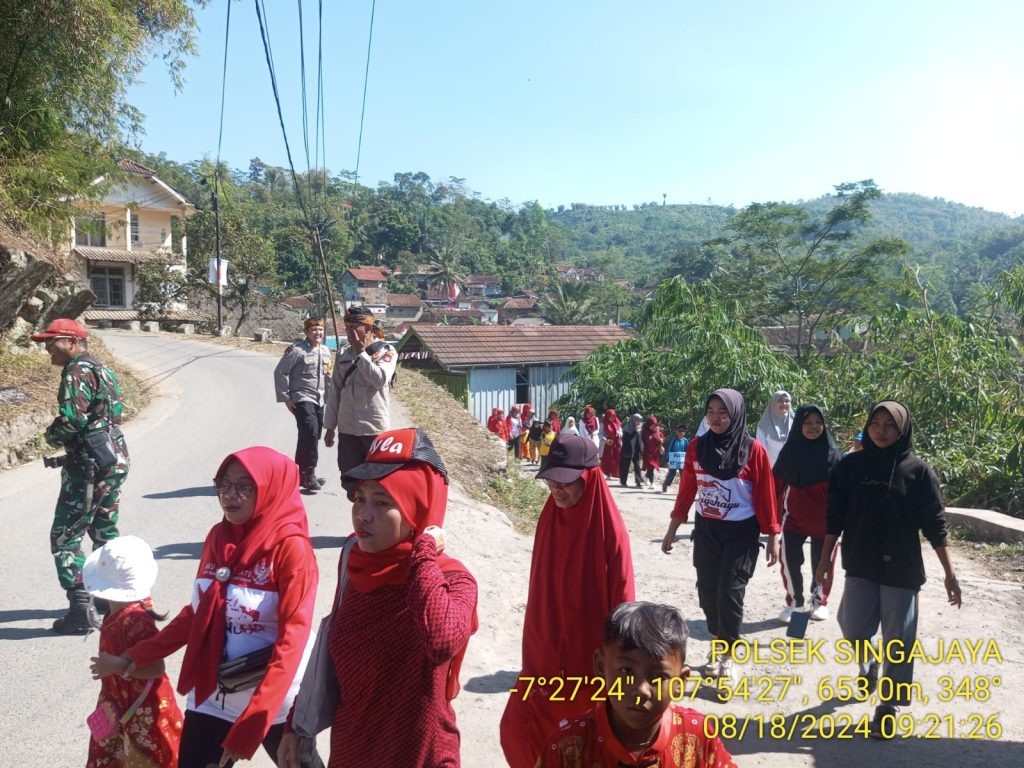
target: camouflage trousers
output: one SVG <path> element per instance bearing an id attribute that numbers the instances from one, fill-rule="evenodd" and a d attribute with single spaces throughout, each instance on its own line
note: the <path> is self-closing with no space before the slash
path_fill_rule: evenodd
<path id="1" fill-rule="evenodd" d="M 91 509 L 85 509 L 87 489 L 90 473 L 88 466 L 70 458 L 62 470 L 60 494 L 57 503 L 50 535 L 51 552 L 54 558 L 60 586 L 66 590 L 81 583 L 81 571 L 86 558 L 81 546 L 86 533 L 96 547 L 119 536 L 117 527 L 120 491 L 128 473 L 127 461 L 123 460 L 107 471 L 97 472 L 94 480 Z"/>

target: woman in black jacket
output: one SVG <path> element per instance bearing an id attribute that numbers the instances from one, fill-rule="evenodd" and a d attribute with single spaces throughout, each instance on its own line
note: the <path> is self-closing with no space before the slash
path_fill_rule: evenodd
<path id="1" fill-rule="evenodd" d="M 912 419 L 906 407 L 892 399 L 873 406 L 863 436 L 863 451 L 846 455 L 831 473 L 828 495 L 827 531 L 814 580 L 821 585 L 831 577 L 832 550 L 842 534 L 842 563 L 846 574 L 844 592 L 837 617 L 844 637 L 861 649 L 881 626 L 883 647 L 888 649 L 882 674 L 892 682 L 878 691 L 885 697 L 875 711 L 870 734 L 877 738 L 892 738 L 898 706 L 909 705 L 908 693 L 913 676 L 913 660 L 895 662 L 891 642 L 902 641 L 904 653 L 908 655 L 917 637 L 918 593 L 925 580 L 919 533 L 929 540 L 944 570 L 946 594 L 951 605 L 961 606 L 961 592 L 947 548 L 946 521 L 937 478 L 931 467 L 912 453 Z M 873 691 L 877 683 L 878 664 L 860 663 L 865 691 Z"/>

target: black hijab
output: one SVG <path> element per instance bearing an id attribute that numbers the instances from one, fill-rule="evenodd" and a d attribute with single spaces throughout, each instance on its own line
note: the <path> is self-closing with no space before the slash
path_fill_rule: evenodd
<path id="1" fill-rule="evenodd" d="M 746 431 L 746 415 L 744 397 L 736 390 L 724 388 L 714 391 L 707 399 L 705 409 L 712 398 L 716 397 L 723 402 L 730 418 L 730 423 L 726 432 L 718 436 L 710 429 L 697 440 L 697 458 L 704 471 L 712 476 L 722 480 L 727 480 L 736 477 L 746 464 L 750 456 L 753 439 Z"/>
<path id="2" fill-rule="evenodd" d="M 821 408 L 816 405 L 809 404 L 801 406 L 797 409 L 789 435 L 776 460 L 773 470 L 776 479 L 796 487 L 806 487 L 827 481 L 833 468 L 839 461 L 841 457 L 839 450 L 826 425 L 821 435 L 814 440 L 809 440 L 802 434 L 802 427 L 810 414 L 815 413 L 825 422 L 825 417 Z"/>

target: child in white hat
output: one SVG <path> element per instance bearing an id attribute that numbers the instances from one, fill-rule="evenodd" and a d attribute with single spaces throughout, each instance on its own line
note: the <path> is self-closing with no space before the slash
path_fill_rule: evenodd
<path id="1" fill-rule="evenodd" d="M 99 654 L 91 659 L 92 678 L 101 680 L 101 689 L 96 709 L 88 718 L 91 735 L 87 768 L 110 765 L 131 765 L 176 766 L 183 718 L 161 661 L 147 668 L 135 669 L 123 659 L 122 654 L 133 645 L 157 633 L 156 620 L 165 618 L 153 610 L 151 591 L 157 575 L 157 565 L 150 547 L 142 539 L 132 536 L 122 536 L 108 542 L 89 556 L 83 567 L 84 588 L 95 598 L 110 605 L 99 634 Z"/>

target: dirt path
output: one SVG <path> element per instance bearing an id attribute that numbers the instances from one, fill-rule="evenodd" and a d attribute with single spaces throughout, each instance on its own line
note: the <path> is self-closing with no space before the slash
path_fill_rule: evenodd
<path id="1" fill-rule="evenodd" d="M 991 650 L 992 639 L 1003 661 L 915 664 L 915 704 L 906 711 L 914 717 L 911 738 L 884 743 L 869 740 L 848 730 L 847 737 L 824 738 L 830 728 L 872 713 L 872 703 L 835 701 L 822 681 L 856 674 L 855 665 L 839 663 L 834 643 L 841 637 L 834 616 L 844 586 L 840 569 L 833 592 L 832 619 L 809 626 L 808 640 L 820 641 L 825 663 L 750 663 L 743 668 L 751 696 L 745 702 L 740 692 L 725 704 L 704 688 L 690 706 L 721 718 L 750 716 L 743 737 L 726 741 L 740 766 L 852 766 L 865 759 L 887 765 L 924 767 L 993 764 L 1024 764 L 1024 715 L 1017 703 L 1019 691 L 1024 691 L 1024 653 L 1021 638 L 1024 627 L 1024 589 L 1018 584 L 993 580 L 961 553 L 954 553 L 965 600 L 961 610 L 946 606 L 936 558 L 927 554 L 926 566 L 931 578 L 922 590 L 919 636 L 930 656 L 955 640 Z M 522 619 L 525 606 L 532 540 L 514 532 L 503 513 L 468 499 L 459 487 L 453 487 L 447 520 L 452 553 L 465 562 L 480 583 L 480 629 L 470 644 L 462 676 L 464 691 L 456 702 L 463 743 L 463 764 L 471 768 L 503 765 L 498 737 L 498 722 L 519 667 Z M 616 486 L 612 489 L 630 531 L 638 598 L 676 605 L 687 618 L 691 636 L 689 659 L 699 664 L 711 646 L 697 601 L 689 538 L 691 526 L 683 526 L 674 554 L 666 557 L 659 548 L 675 495 Z M 785 595 L 777 568 L 768 569 L 762 560 L 747 591 L 744 637 L 765 647 L 772 639 L 784 639 L 784 626 L 776 620 Z M 940 701 L 940 681 L 944 677 L 962 689 L 951 701 Z M 1001 727 L 999 738 L 986 738 L 986 723 L 992 734 Z M 783 693 L 783 679 L 791 678 L 791 686 Z M 986 681 L 991 697 L 982 702 Z M 772 724 L 781 738 L 771 738 Z"/>

